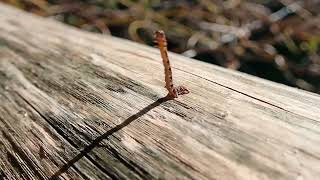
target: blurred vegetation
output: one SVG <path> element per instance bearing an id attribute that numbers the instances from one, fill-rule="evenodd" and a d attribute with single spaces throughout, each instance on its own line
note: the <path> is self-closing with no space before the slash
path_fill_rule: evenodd
<path id="1" fill-rule="evenodd" d="M 320 60 L 319 55 L 320 31 L 320 2 L 316 0 L 295 1 L 291 0 L 249 0 L 245 1 L 237 0 L 0 0 L 1 1 L 41 16 L 51 17 L 82 29 L 95 32 L 102 33 L 129 39 L 145 44 L 152 45 L 154 30 L 163 29 L 167 35 L 169 50 L 178 53 L 204 61 L 251 74 L 288 85 L 297 87 L 320 94 Z"/>

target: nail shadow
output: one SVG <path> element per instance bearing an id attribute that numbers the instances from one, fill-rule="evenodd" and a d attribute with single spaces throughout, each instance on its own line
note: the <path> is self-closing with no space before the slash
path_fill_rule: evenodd
<path id="1" fill-rule="evenodd" d="M 85 156 L 94 148 L 98 146 L 101 141 L 107 138 L 114 133 L 115 133 L 128 125 L 132 122 L 148 112 L 154 108 L 167 101 L 171 99 L 167 96 L 159 99 L 141 110 L 137 113 L 131 116 L 125 120 L 120 124 L 109 130 L 95 139 L 94 139 L 92 143 L 87 146 L 82 150 L 81 150 L 79 154 L 65 164 L 49 178 L 49 179 L 53 180 L 58 179 L 59 176 L 65 172 L 73 165 L 78 161 Z"/>

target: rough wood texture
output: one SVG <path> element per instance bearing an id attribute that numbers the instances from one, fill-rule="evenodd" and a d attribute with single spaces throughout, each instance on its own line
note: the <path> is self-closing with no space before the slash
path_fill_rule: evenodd
<path id="1" fill-rule="evenodd" d="M 158 50 L 131 42 L 115 38 L 83 32 L 50 20 L 33 16 L 7 6 L 0 4 L 0 166 L 0 175 L 6 179 L 113 179 L 278 179 L 317 179 L 320 175 L 320 97 L 317 95 L 204 63 L 173 54 L 169 54 L 173 67 L 173 78 L 176 83 L 185 85 L 192 92 L 175 100 L 162 99 L 165 95 L 163 67 Z"/>

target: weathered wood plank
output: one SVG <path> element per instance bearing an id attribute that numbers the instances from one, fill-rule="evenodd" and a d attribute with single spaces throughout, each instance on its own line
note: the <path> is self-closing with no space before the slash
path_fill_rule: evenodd
<path id="1" fill-rule="evenodd" d="M 240 73 L 228 70 L 173 54 L 169 54 L 173 64 L 173 72 L 175 83 L 186 85 L 192 92 L 175 100 L 162 99 L 165 94 L 163 68 L 158 50 L 116 38 L 83 32 L 50 20 L 32 16 L 4 5 L 0 4 L 0 161 L 0 175 L 8 179 L 47 179 L 55 175 L 62 179 L 175 179 L 294 179 L 300 177 L 307 179 L 316 179 L 320 174 L 320 112 L 320 99 L 318 95 L 281 85 Z"/>

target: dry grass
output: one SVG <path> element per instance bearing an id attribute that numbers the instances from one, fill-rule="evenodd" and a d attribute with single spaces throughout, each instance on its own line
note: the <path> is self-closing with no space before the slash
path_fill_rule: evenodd
<path id="1" fill-rule="evenodd" d="M 319 56 L 320 28 L 320 20 L 319 13 L 320 3 L 314 0 L 299 1 L 285 0 L 276 1 L 272 0 L 263 1 L 259 0 L 244 1 L 238 0 L 166 0 L 85 0 L 81 1 L 73 0 L 0 0 L 20 8 L 42 16 L 52 17 L 71 25 L 90 31 L 114 35 L 150 45 L 152 45 L 153 32 L 158 29 L 164 30 L 167 34 L 169 45 L 169 50 L 191 57 L 248 73 L 278 82 L 315 92 L 320 94 L 320 60 Z"/>

